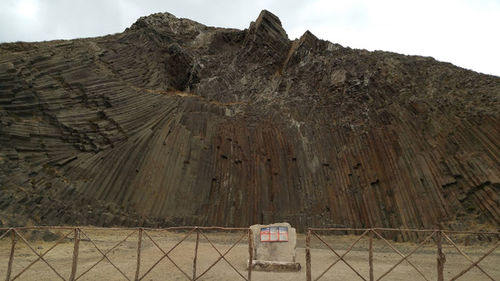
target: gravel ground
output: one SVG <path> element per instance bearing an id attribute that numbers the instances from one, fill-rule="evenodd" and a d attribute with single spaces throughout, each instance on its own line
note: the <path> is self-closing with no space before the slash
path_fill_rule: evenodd
<path id="1" fill-rule="evenodd" d="M 137 261 L 137 233 L 133 233 L 126 241 L 109 253 L 109 258 L 130 280 L 134 280 Z M 73 244 L 72 239 L 66 239 L 43 257 L 67 280 L 71 271 Z M 298 234 L 297 261 L 301 263 L 303 269 L 298 272 L 271 273 L 253 271 L 251 280 L 305 280 L 305 236 Z M 433 244 L 429 243 L 414 253 L 409 259 L 430 280 L 437 280 L 436 259 L 436 250 Z M 393 251 L 382 240 L 374 239 L 374 273 L 376 279 L 400 260 L 400 256 Z M 196 234 L 194 233 L 170 253 L 169 257 L 190 277 L 193 273 L 193 262 Z M 333 252 L 315 238 L 312 238 L 312 271 L 313 279 L 320 275 L 336 258 Z M 128 235 L 130 231 L 83 230 L 104 253 Z M 364 277 L 368 280 L 368 240 L 363 238 L 344 259 Z M 77 276 L 85 272 L 102 256 L 87 237 L 82 236 L 79 253 Z M 189 280 L 165 257 L 158 265 L 141 280 Z M 77 280 L 128 280 L 105 259 Z M 450 279 L 471 264 L 449 244 L 444 244 L 444 251 L 446 255 L 445 272 L 445 279 Z M 39 261 L 15 280 L 51 281 L 61 279 L 43 261 Z M 139 277 L 143 276 L 163 254 L 144 234 L 142 245 L 140 272 Z M 248 257 L 247 235 L 225 256 L 243 276 L 247 276 L 246 264 Z M 203 273 L 219 256 L 216 250 L 200 235 L 197 262 L 197 276 Z M 244 280 L 222 259 L 199 279 L 201 280 Z M 12 278 L 16 276 L 21 270 L 35 260 L 37 256 L 20 240 L 15 249 Z M 426 280 L 404 260 L 399 266 L 398 266 L 382 280 Z M 339 262 L 328 271 L 321 280 L 361 280 L 345 263 Z M 240 237 L 238 233 L 218 233 L 206 233 L 206 235 L 218 250 L 223 253 L 233 245 Z M 166 252 L 184 237 L 185 233 L 178 233 L 152 231 L 148 233 Z M 484 259 L 479 265 L 496 280 L 500 280 L 500 249 L 496 249 L 492 255 Z M 324 238 L 341 255 L 356 240 L 356 236 L 325 236 Z M 0 278 L 5 278 L 10 248 L 10 238 L 5 238 L 0 241 Z M 472 246 L 459 245 L 474 261 L 491 248 L 495 243 L 484 243 Z M 55 243 L 45 241 L 27 233 L 30 243 L 39 253 L 43 253 Z M 479 269 L 474 268 L 458 280 L 489 280 Z M 397 243 L 390 241 L 393 246 L 406 255 L 417 246 L 413 243 Z"/>

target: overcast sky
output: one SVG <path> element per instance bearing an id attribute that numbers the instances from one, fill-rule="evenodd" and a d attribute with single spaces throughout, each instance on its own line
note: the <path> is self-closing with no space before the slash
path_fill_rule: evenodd
<path id="1" fill-rule="evenodd" d="M 167 11 L 178 17 L 188 18 L 210 26 L 228 27 L 244 29 L 256 18 L 262 9 L 266 9 L 279 16 L 291 40 L 299 37 L 308 29 L 319 38 L 353 48 L 390 51 L 405 54 L 431 56 L 437 59 L 480 72 L 500 76 L 500 0 L 417 0 L 413 1 L 399 0 L 268 0 L 245 1 L 227 0 L 210 1 L 196 0 L 11 0 L 0 0 L 0 42 L 25 41 L 36 41 L 90 37 L 121 32 L 139 17 L 153 13 Z"/>

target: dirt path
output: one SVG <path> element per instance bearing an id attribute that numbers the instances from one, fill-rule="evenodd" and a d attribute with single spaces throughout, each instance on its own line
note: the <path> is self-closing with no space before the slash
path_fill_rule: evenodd
<path id="1" fill-rule="evenodd" d="M 109 259 L 132 281 L 135 277 L 137 254 L 137 234 L 133 233 L 128 239 L 109 254 Z M 71 270 L 73 242 L 69 238 L 51 251 L 44 257 L 65 279 L 69 277 Z M 298 272 L 276 273 L 252 272 L 252 280 L 274 281 L 305 280 L 305 252 L 303 244 L 304 236 L 298 235 L 297 261 L 302 264 L 302 270 Z M 171 252 L 169 256 L 188 276 L 192 276 L 196 233 L 192 235 Z M 408 259 L 423 272 L 429 280 L 437 280 L 435 247 L 431 243 L 419 250 Z M 380 240 L 374 240 L 374 271 L 376 279 L 400 260 L 399 256 Z M 317 241 L 313 240 L 312 249 L 312 273 L 314 279 L 336 259 L 333 253 Z M 143 280 L 189 280 L 168 259 L 164 258 Z M 346 261 L 368 280 L 368 263 L 367 240 L 363 238 L 346 257 Z M 86 271 L 103 256 L 86 237 L 82 236 L 78 262 L 78 276 Z M 105 259 L 78 280 L 128 280 Z M 95 231 L 88 230 L 87 234 L 104 253 L 131 232 L 125 231 L 113 232 Z M 244 280 L 225 261 L 223 259 L 202 276 L 201 280 L 227 281 Z M 444 251 L 446 255 L 445 279 L 449 279 L 471 264 L 449 245 L 444 245 Z M 44 262 L 38 261 L 16 280 L 50 281 L 61 280 Z M 219 256 L 209 243 L 200 235 L 197 263 L 197 276 L 203 273 Z M 147 237 L 143 236 L 140 277 L 162 256 L 162 252 Z M 248 255 L 246 237 L 228 253 L 227 258 L 242 275 L 247 276 L 246 266 Z M 16 276 L 21 270 L 35 260 L 37 256 L 20 240 L 16 247 L 12 277 Z M 399 266 L 382 280 L 425 280 L 404 260 Z M 349 267 L 340 261 L 320 280 L 361 280 Z M 207 235 L 222 254 L 240 238 L 239 234 L 208 233 Z M 151 237 L 166 251 L 182 239 L 185 233 L 150 232 Z M 481 262 L 480 266 L 496 280 L 500 280 L 500 250 L 498 249 Z M 355 237 L 345 236 L 332 236 L 326 238 L 340 255 L 355 241 Z M 5 238 L 0 241 L 0 278 L 5 278 L 10 248 L 10 239 Z M 474 261 L 491 248 L 492 243 L 476 246 L 460 246 Z M 458 280 L 490 280 L 476 268 Z M 39 241 L 30 242 L 41 254 L 55 243 Z M 393 243 L 402 253 L 409 253 L 416 245 L 411 243 Z"/>

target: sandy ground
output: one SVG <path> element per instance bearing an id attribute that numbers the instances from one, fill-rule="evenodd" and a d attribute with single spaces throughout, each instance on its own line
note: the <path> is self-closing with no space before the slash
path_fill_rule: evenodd
<path id="1" fill-rule="evenodd" d="M 109 258 L 130 280 L 134 280 L 137 261 L 137 230 L 125 242 L 109 253 Z M 67 281 L 71 271 L 73 244 L 72 239 L 66 239 L 44 257 Z M 297 260 L 303 266 L 300 272 L 252 272 L 252 280 L 305 280 L 305 262 L 304 235 L 298 235 Z M 436 259 L 436 248 L 431 242 L 414 253 L 409 260 L 422 271 L 428 280 L 437 280 Z M 374 271 L 376 279 L 400 260 L 400 256 L 391 250 L 382 240 L 374 239 Z M 193 262 L 196 234 L 194 233 L 168 255 L 191 277 L 193 273 Z M 314 237 L 312 243 L 312 270 L 313 280 L 323 272 L 337 257 L 331 251 Z M 345 257 L 346 261 L 368 280 L 368 239 L 363 238 Z M 132 231 L 83 230 L 104 253 Z M 79 254 L 77 276 L 85 272 L 103 256 L 86 237 L 82 236 Z M 189 280 L 166 258 L 165 258 L 141 280 Z M 128 280 L 105 259 L 77 280 Z M 448 281 L 471 263 L 463 257 L 449 244 L 444 244 L 444 253 L 446 254 L 445 277 Z M 140 271 L 141 278 L 163 254 L 152 242 L 147 236 L 143 236 Z M 225 256 L 243 276 L 247 276 L 246 264 L 248 257 L 247 235 Z M 38 261 L 15 280 L 62 280 L 43 261 Z M 225 261 L 221 260 L 198 280 L 244 280 Z M 197 276 L 202 273 L 220 256 L 201 235 L 197 260 Z M 16 276 L 21 270 L 35 260 L 37 256 L 20 240 L 15 249 L 12 278 Z M 320 280 L 362 280 L 345 263 L 339 262 L 328 271 Z M 389 274 L 382 280 L 425 280 L 404 260 Z M 150 231 L 149 235 L 166 251 L 184 237 L 185 233 Z M 205 234 L 223 254 L 242 235 L 237 233 L 219 233 Z M 496 280 L 500 280 L 500 248 L 478 264 Z M 325 238 L 340 255 L 358 238 L 353 236 L 325 236 Z M 0 278 L 4 279 L 6 275 L 10 246 L 10 237 L 0 240 Z M 474 261 L 495 244 L 485 243 L 472 246 L 459 245 Z M 490 280 L 475 267 L 458 280 Z M 43 253 L 55 243 L 39 240 L 29 241 L 39 253 Z M 407 255 L 417 245 L 412 243 L 397 243 L 390 241 L 396 248 Z"/>

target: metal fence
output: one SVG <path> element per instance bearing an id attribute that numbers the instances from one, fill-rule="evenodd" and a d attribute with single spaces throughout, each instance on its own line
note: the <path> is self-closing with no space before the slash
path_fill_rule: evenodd
<path id="1" fill-rule="evenodd" d="M 16 228 L 0 228 L 0 241 L 4 247 L 2 255 L 7 264 L 0 264 L 0 268 L 5 268 L 5 281 L 28 279 L 25 272 L 34 268 L 35 264 L 42 263 L 61 280 L 77 281 L 83 277 L 91 278 L 90 273 L 97 274 L 101 279 L 99 266 L 106 263 L 117 271 L 113 274 L 129 281 L 150 280 L 153 269 L 159 271 L 159 265 L 168 264 L 174 268 L 166 273 L 171 276 L 175 270 L 187 280 L 199 280 L 211 274 L 219 274 L 212 269 L 219 263 L 226 263 L 238 277 L 232 279 L 252 280 L 252 269 L 247 262 L 253 260 L 254 250 L 253 235 L 250 228 L 195 227 L 173 227 L 160 229 L 146 228 L 104 228 L 82 227 L 20 227 Z M 378 228 L 361 229 L 357 228 L 308 228 L 305 234 L 305 273 L 295 273 L 297 280 L 329 280 L 327 273 L 331 274 L 338 264 L 342 264 L 362 281 L 387 280 L 389 274 L 405 262 L 420 279 L 445 281 L 446 256 L 442 245 L 455 251 L 455 255 L 463 257 L 468 264 L 459 269 L 460 271 L 446 280 L 457 280 L 473 269 L 489 280 L 496 279 L 481 262 L 490 255 L 499 258 L 498 254 L 492 254 L 500 245 L 500 232 L 479 232 L 435 230 Z M 459 234 L 485 238 L 487 247 L 485 251 L 473 258 L 464 251 L 461 244 L 452 239 Z M 60 232 L 55 240 L 44 249 L 35 247 L 27 236 L 30 231 L 47 231 L 47 230 Z M 429 268 L 423 269 L 409 258 L 425 246 L 432 249 L 432 254 L 435 258 L 435 271 Z M 377 251 L 373 244 L 383 245 L 398 258 L 391 267 L 383 267 L 374 261 L 374 255 Z M 67 261 L 68 265 L 65 273 L 60 269 L 60 265 L 52 264 L 48 255 L 60 244 L 66 245 Z M 329 266 L 313 274 L 312 267 L 319 268 L 320 258 L 312 259 L 311 251 L 316 251 L 322 248 L 329 256 L 334 258 Z M 393 240 L 397 234 L 412 238 L 418 244 L 411 244 L 412 250 L 401 251 Z M 363 253 L 362 262 L 367 264 L 368 272 L 358 270 L 346 256 L 355 251 Z M 134 252 L 133 257 L 122 257 L 128 265 L 119 264 L 111 253 L 127 243 L 129 252 Z M 13 265 L 20 262 L 15 256 L 20 244 L 24 244 L 23 248 L 36 258 L 17 265 L 17 270 L 13 271 Z M 233 233 L 230 243 L 225 243 L 226 250 L 221 250 L 221 245 L 211 239 L 211 235 L 229 232 Z M 111 231 L 118 231 L 118 240 L 113 236 L 105 247 L 97 234 L 91 235 L 93 231 L 107 233 Z M 81 264 L 86 252 L 81 250 L 84 242 L 84 250 L 90 247 L 99 258 L 86 263 L 84 268 Z M 199 245 L 211 250 L 213 260 L 200 262 Z M 227 256 L 239 245 L 238 267 L 234 265 L 235 260 Z M 339 234 L 355 235 L 349 242 L 341 241 Z M 183 259 L 179 266 L 178 262 L 179 256 L 173 256 L 174 251 L 180 252 Z M 149 256 L 146 264 L 144 258 L 151 254 L 151 249 L 155 249 L 158 256 Z M 192 244 L 187 245 L 188 250 L 177 250 L 188 241 Z M 168 236 L 174 236 L 165 246 L 165 240 L 159 240 Z M 375 277 L 374 269 L 383 270 Z M 143 247 L 147 242 L 148 250 Z M 248 245 L 248 253 L 244 252 Z M 336 245 L 331 241 L 337 241 Z"/>
<path id="2" fill-rule="evenodd" d="M 408 258 L 426 244 L 433 243 L 436 250 L 436 259 L 437 281 L 445 281 L 444 272 L 446 257 L 443 251 L 443 243 L 447 243 L 470 263 L 461 271 L 453 276 L 450 281 L 457 280 L 472 269 L 476 268 L 489 280 L 496 280 L 478 264 L 492 254 L 500 245 L 499 237 L 500 232 L 481 232 L 436 230 L 404 229 L 380 228 L 359 229 L 357 228 L 308 228 L 306 235 L 306 281 L 319 280 L 338 263 L 343 263 L 361 280 L 367 281 L 382 280 L 397 267 L 405 261 L 423 279 L 428 281 L 432 279 L 427 276 L 428 272 L 424 272 Z M 460 234 L 482 236 L 493 236 L 492 240 L 496 240 L 493 247 L 490 248 L 482 255 L 478 259 L 474 260 L 461 249 L 453 240 L 450 235 L 462 235 Z M 400 257 L 398 261 L 387 270 L 378 276 L 374 276 L 374 267 L 373 256 L 374 252 L 373 245 L 375 239 L 381 241 Z M 331 264 L 313 279 L 312 272 L 312 265 L 314 262 L 311 257 L 311 239 L 318 239 L 322 245 L 326 246 L 336 258 Z M 358 242 L 364 238 L 368 239 L 368 255 L 367 260 L 369 272 L 367 276 L 363 274 L 346 260 L 346 255 L 350 253 Z M 421 238 L 419 243 L 408 253 L 404 254 L 399 250 L 381 234 L 382 232 L 405 233 L 412 233 Z M 357 238 L 347 249 L 344 253 L 341 254 L 319 234 L 326 232 L 336 232 L 334 231 L 347 233 L 356 234 Z"/>
<path id="3" fill-rule="evenodd" d="M 251 281 L 252 268 L 248 268 L 248 272 L 241 272 L 227 258 L 228 253 L 245 238 L 248 237 L 248 260 L 252 260 L 253 250 L 252 234 L 249 228 L 196 227 L 174 227 L 158 229 L 148 228 L 103 228 L 81 227 L 19 227 L 17 228 L 0 228 L 0 240 L 10 236 L 11 240 L 5 279 L 7 281 L 22 280 L 21 276 L 36 263 L 43 262 L 62 280 L 76 281 L 95 269 L 101 262 L 105 261 L 115 268 L 118 274 L 122 276 L 124 280 L 135 281 L 144 280 L 162 261 L 167 260 L 188 280 L 198 280 L 204 276 L 217 264 L 223 260 L 236 272 L 241 279 Z M 108 255 L 133 236 L 137 236 L 135 269 L 133 277 L 126 274 Z M 67 239 L 73 240 L 71 271 L 66 275 L 57 270 L 45 257 L 57 246 Z M 40 254 L 21 232 L 42 230 L 61 231 L 65 233 L 50 247 Z M 194 257 L 192 261 L 192 271 L 188 272 L 180 267 L 170 255 L 182 243 L 191 236 L 195 236 Z M 107 231 L 114 230 L 122 232 L 128 232 L 125 237 L 108 249 L 101 249 L 87 232 L 93 230 Z M 13 275 L 12 270 L 15 261 L 14 257 L 16 246 L 19 242 L 24 243 L 37 258 Z M 94 264 L 80 272 L 78 268 L 81 241 L 91 244 L 101 256 Z M 207 234 L 207 232 L 242 232 L 240 236 L 227 250 L 222 251 L 216 247 Z M 200 240 L 209 244 L 217 254 L 218 258 L 201 272 L 197 272 L 198 250 Z M 149 241 L 163 254 L 152 264 L 141 272 L 142 250 L 144 241 Z M 151 233 L 159 231 L 163 233 L 172 232 L 183 234 L 182 238 L 167 250 L 159 244 Z"/>

